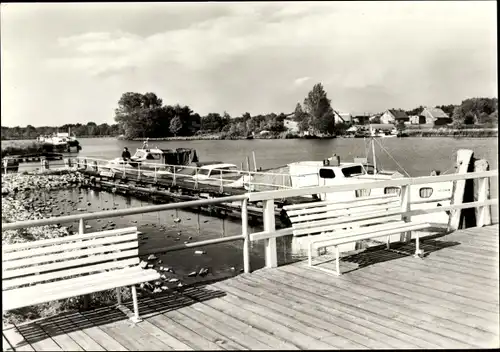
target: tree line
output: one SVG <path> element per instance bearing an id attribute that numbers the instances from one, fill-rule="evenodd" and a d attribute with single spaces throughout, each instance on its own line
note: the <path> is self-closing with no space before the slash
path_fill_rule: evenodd
<path id="1" fill-rule="evenodd" d="M 260 114 L 252 116 L 248 111 L 237 117 L 231 117 L 226 111 L 222 114 L 216 113 L 210 113 L 205 116 L 201 116 L 193 111 L 189 106 L 173 105 L 164 105 L 162 100 L 154 93 L 150 92 L 143 94 L 135 92 L 128 92 L 123 94 L 118 103 L 118 107 L 115 111 L 115 120 L 123 131 L 126 138 L 143 138 L 147 137 L 156 138 L 175 136 L 191 136 L 197 134 L 219 134 L 222 138 L 249 137 L 262 132 L 271 135 L 277 135 L 286 133 L 287 129 L 284 124 L 287 114 L 281 113 Z M 298 103 L 300 114 L 296 108 L 294 119 L 299 123 L 301 131 L 308 131 L 314 135 L 331 135 L 334 131 L 334 118 L 333 110 L 321 83 L 317 83 L 313 88 L 304 101 L 304 110 Z"/>
<path id="2" fill-rule="evenodd" d="M 1 127 L 1 140 L 18 139 L 35 139 L 41 135 L 50 135 L 57 132 L 68 132 L 69 127 L 71 129 L 71 133 L 77 136 L 99 137 L 102 136 L 117 136 L 122 133 L 118 124 L 110 124 L 105 123 L 98 125 L 93 122 L 88 122 L 87 124 L 83 125 L 79 123 L 75 124 L 67 124 L 60 126 L 49 126 L 35 127 L 31 125 L 27 125 L 26 127 Z"/>
<path id="3" fill-rule="evenodd" d="M 123 93 L 118 102 L 114 117 L 116 124 L 97 124 L 90 122 L 85 125 L 79 124 L 68 124 L 57 127 L 34 127 L 30 125 L 26 127 L 2 127 L 1 139 L 33 139 L 40 135 L 51 134 L 57 131 L 67 131 L 69 126 L 77 136 L 113 136 L 124 135 L 126 139 L 141 138 L 159 138 L 175 136 L 192 136 L 198 134 L 216 134 L 221 138 L 229 139 L 262 135 L 285 138 L 296 137 L 285 128 L 285 118 L 292 116 L 300 133 L 316 136 L 330 136 L 341 133 L 349 126 L 345 124 L 335 124 L 335 113 L 322 83 L 317 83 L 307 95 L 302 104 L 298 102 L 293 113 L 278 113 L 260 114 L 252 116 L 248 111 L 237 117 L 233 117 L 226 113 L 209 113 L 203 117 L 185 105 L 164 105 L 162 99 L 152 92 L 145 93 L 129 92 Z M 457 127 L 470 124 L 498 124 L 498 102 L 497 98 L 468 98 L 459 105 L 442 105 L 438 106 L 453 119 L 453 125 Z M 407 115 L 419 115 L 425 107 L 420 106 L 411 110 L 406 110 Z"/>

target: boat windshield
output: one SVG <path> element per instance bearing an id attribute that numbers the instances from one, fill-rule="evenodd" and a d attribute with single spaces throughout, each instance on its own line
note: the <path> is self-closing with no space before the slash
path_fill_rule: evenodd
<path id="1" fill-rule="evenodd" d="M 361 165 L 357 165 L 355 166 L 351 166 L 343 168 L 342 167 L 342 172 L 346 178 L 349 177 L 361 175 L 365 175 L 365 171 Z"/>
<path id="2" fill-rule="evenodd" d="M 209 176 L 207 175 L 210 173 L 210 169 L 202 168 L 198 170 L 198 174 L 201 175 Z"/>
<path id="3" fill-rule="evenodd" d="M 142 158 L 147 154 L 143 151 L 138 150 L 138 152 L 137 150 L 134 156 L 136 158 Z"/>

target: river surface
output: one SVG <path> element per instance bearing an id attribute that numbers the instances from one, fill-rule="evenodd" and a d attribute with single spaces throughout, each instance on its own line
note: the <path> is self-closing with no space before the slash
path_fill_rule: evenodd
<path id="1" fill-rule="evenodd" d="M 354 157 L 365 157 L 367 144 L 363 139 L 336 138 L 327 140 L 232 140 L 166 141 L 150 142 L 148 146 L 166 149 L 184 147 L 195 148 L 200 161 L 220 161 L 246 165 L 246 157 L 252 158 L 252 152 L 255 152 L 257 166 L 264 169 L 278 167 L 291 162 L 309 160 L 321 160 L 335 153 L 345 161 L 352 161 Z M 498 138 L 434 138 L 391 138 L 379 140 L 383 147 L 377 146 L 377 167 L 391 170 L 397 170 L 404 173 L 403 168 L 410 176 L 425 176 L 430 174 L 431 170 L 439 170 L 443 173 L 453 173 L 457 149 L 473 149 L 476 158 L 484 158 L 490 163 L 490 169 L 498 169 Z M 241 233 L 241 225 L 238 220 L 221 219 L 186 211 L 165 211 L 134 216 L 89 221 L 87 225 L 92 226 L 86 232 L 98 231 L 105 229 L 135 226 L 148 237 L 141 240 L 140 250 L 162 247 Z M 211 269 L 206 279 L 236 275 L 242 268 L 242 241 L 208 246 L 204 248 L 188 249 L 169 253 L 159 256 L 165 266 L 173 267 L 181 282 L 189 283 L 200 278 L 186 277 L 189 273 L 205 268 Z M 40 194 L 38 202 L 42 205 L 47 197 L 60 200 L 52 216 L 98 211 L 108 209 L 144 206 L 152 203 L 111 193 L 82 189 L 71 189 Z M 107 159 L 112 159 L 120 156 L 123 147 L 127 146 L 132 153 L 143 144 L 138 141 L 123 141 L 112 138 L 80 139 L 82 150 L 76 155 Z M 264 247 L 262 242 L 253 242 L 251 249 L 252 270 L 264 266 Z M 290 252 L 289 247 L 283 239 L 278 240 L 278 261 L 284 263 L 294 259 Z M 492 197 L 497 197 L 497 179 L 492 179 Z M 2 141 L 2 147 L 12 143 L 21 144 L 33 141 Z M 206 254 L 196 255 L 194 250 L 205 250 Z M 250 232 L 261 231 L 260 227 L 250 228 Z M 74 223 L 71 229 L 76 232 L 78 224 Z M 389 154 L 381 150 L 386 149 Z M 180 222 L 173 221 L 180 218 Z"/>

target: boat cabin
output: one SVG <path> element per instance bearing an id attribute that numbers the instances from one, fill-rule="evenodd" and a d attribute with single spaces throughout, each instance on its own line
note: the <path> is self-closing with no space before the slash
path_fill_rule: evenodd
<path id="1" fill-rule="evenodd" d="M 131 158 L 132 161 L 141 165 L 142 166 L 147 166 L 148 164 L 177 165 L 187 165 L 193 162 L 197 162 L 198 160 L 195 150 L 190 148 L 164 149 L 154 148 L 138 148 L 135 153 Z"/>

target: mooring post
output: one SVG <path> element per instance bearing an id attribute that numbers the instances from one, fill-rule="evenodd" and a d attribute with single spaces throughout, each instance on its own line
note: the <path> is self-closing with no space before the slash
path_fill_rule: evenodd
<path id="1" fill-rule="evenodd" d="M 474 179 L 474 200 L 480 202 L 484 202 L 490 198 L 490 181 L 488 177 L 483 178 Z M 491 206 L 483 206 L 475 208 L 476 216 L 476 226 L 481 227 L 491 225 Z M 489 165 L 486 159 L 481 159 L 474 162 L 474 172 L 483 172 L 489 170 Z"/>
<path id="2" fill-rule="evenodd" d="M 248 200 L 244 199 L 242 202 L 241 209 L 242 231 L 242 235 L 244 239 L 243 248 L 243 257 L 244 273 L 250 273 L 250 240 L 248 230 L 248 215 L 247 204 Z"/>
<path id="3" fill-rule="evenodd" d="M 473 155 L 473 150 L 461 149 L 457 151 L 457 169 L 456 173 L 461 174 L 465 174 L 468 172 L 469 168 Z M 452 196 L 451 205 L 458 205 L 463 203 L 466 183 L 466 179 L 462 180 L 454 181 L 453 186 L 453 192 Z M 448 224 L 448 231 L 454 231 L 458 229 L 460 225 L 461 215 L 461 209 L 453 209 L 451 213 Z"/>
<path id="4" fill-rule="evenodd" d="M 401 204 L 401 211 L 406 213 L 407 212 L 411 211 L 411 207 L 410 190 L 411 188 L 409 184 L 407 185 L 402 185 L 401 188 L 401 196 L 400 200 Z M 407 242 L 411 241 L 411 232 L 402 232 L 400 235 L 400 242 Z M 401 220 L 405 221 L 406 222 L 410 222 L 411 220 L 411 215 L 403 214 L 401 216 Z"/>
<path id="5" fill-rule="evenodd" d="M 263 212 L 264 232 L 271 233 L 275 232 L 275 221 L 274 198 L 269 200 L 263 200 Z M 276 238 L 269 238 L 265 240 L 265 259 L 266 267 L 270 268 L 277 267 L 277 257 Z"/>

